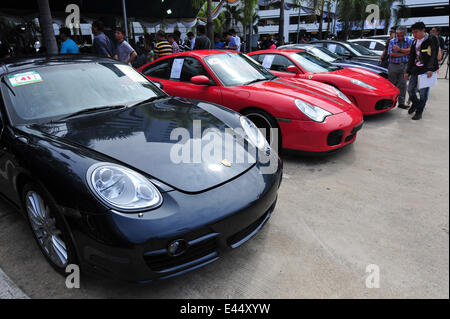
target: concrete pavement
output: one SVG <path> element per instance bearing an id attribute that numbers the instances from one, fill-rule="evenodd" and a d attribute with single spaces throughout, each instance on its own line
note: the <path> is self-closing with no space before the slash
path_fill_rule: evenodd
<path id="1" fill-rule="evenodd" d="M 382 115 L 368 118 L 357 142 L 342 152 L 323 158 L 285 157 L 285 179 L 280 190 L 278 206 L 270 222 L 253 240 L 207 267 L 181 277 L 145 286 L 118 283 L 96 278 L 82 277 L 81 289 L 70 290 L 66 288 L 64 278 L 55 273 L 41 255 L 23 219 L 0 200 L 0 267 L 31 298 L 288 298 L 449 298 L 449 80 L 439 80 L 439 85 L 432 89 L 430 100 L 422 121 L 412 121 L 405 110 L 396 109 Z M 366 284 L 366 266 L 376 264 L 380 270 L 380 288 L 367 289 Z"/>

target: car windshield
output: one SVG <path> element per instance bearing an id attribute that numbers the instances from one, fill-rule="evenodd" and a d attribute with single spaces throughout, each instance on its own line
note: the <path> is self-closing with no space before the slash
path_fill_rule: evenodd
<path id="1" fill-rule="evenodd" d="M 371 51 L 363 46 L 356 43 L 352 43 L 348 42 L 347 44 L 355 51 L 361 55 L 376 56 L 377 56 L 377 54 Z"/>
<path id="2" fill-rule="evenodd" d="M 275 76 L 264 68 L 264 67 L 251 58 L 242 54 L 230 53 L 218 54 L 209 56 L 204 59 L 206 63 L 225 86 L 238 86 L 247 85 L 259 81 L 263 81 L 273 79 Z"/>
<path id="3" fill-rule="evenodd" d="M 309 73 L 321 73 L 339 70 L 341 67 L 334 66 L 328 62 L 325 61 L 309 53 L 305 52 L 294 53 L 290 54 L 290 57 L 298 64 L 299 64 L 302 69 Z"/>
<path id="4" fill-rule="evenodd" d="M 111 62 L 113 63 L 84 63 L 43 67 L 6 75 L 2 80 L 2 90 L 9 116 L 14 124 L 20 124 L 43 123 L 88 109 L 123 105 L 128 106 L 153 98 L 166 96 L 163 92 L 130 66 Z"/>
<path id="5" fill-rule="evenodd" d="M 327 49 L 323 48 L 315 47 L 310 50 L 310 53 L 323 60 L 330 63 L 334 62 L 337 60 L 341 59 L 340 57 Z"/>

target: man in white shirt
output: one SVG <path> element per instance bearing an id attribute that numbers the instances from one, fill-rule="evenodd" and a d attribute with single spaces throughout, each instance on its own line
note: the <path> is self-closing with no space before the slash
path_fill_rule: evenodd
<path id="1" fill-rule="evenodd" d="M 237 36 L 237 34 L 235 30 L 233 29 L 231 29 L 230 32 L 231 33 L 233 38 L 234 38 L 234 42 L 237 47 L 236 51 L 241 52 L 241 40 L 239 36 Z"/>

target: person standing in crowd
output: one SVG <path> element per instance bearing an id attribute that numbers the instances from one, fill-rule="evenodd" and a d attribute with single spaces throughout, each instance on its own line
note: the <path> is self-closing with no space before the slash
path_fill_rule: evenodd
<path id="1" fill-rule="evenodd" d="M 181 38 L 181 32 L 179 30 L 175 30 L 173 34 L 174 35 L 174 39 L 176 42 L 181 52 L 189 50 L 189 47 L 186 47 L 184 42 Z"/>
<path id="2" fill-rule="evenodd" d="M 92 25 L 92 32 L 94 35 L 93 50 L 93 54 L 103 57 L 107 57 L 110 58 L 114 57 L 115 53 L 114 47 L 112 41 L 103 33 L 104 27 L 103 23 L 100 21 L 95 21 Z"/>
<path id="3" fill-rule="evenodd" d="M 398 107 L 404 109 L 408 108 L 405 104 L 407 85 L 407 81 L 404 77 L 408 65 L 410 50 L 413 40 L 406 36 L 407 29 L 401 26 L 396 29 L 396 38 L 392 39 L 389 44 L 388 50 L 389 62 L 388 73 L 389 81 L 393 84 L 400 90 L 400 94 L 398 100 Z"/>
<path id="4" fill-rule="evenodd" d="M 167 41 L 165 32 L 161 30 L 159 30 L 156 35 L 157 41 L 157 42 L 154 48 L 155 58 L 155 60 L 162 57 L 172 54 L 173 54 L 173 49 L 171 44 Z"/>
<path id="5" fill-rule="evenodd" d="M 386 42 L 385 48 L 379 59 L 378 64 L 383 67 L 388 68 L 389 63 L 389 59 L 388 50 L 391 39 L 392 41 L 396 36 L 396 28 L 394 27 L 392 27 L 389 32 L 390 37 Z"/>
<path id="6" fill-rule="evenodd" d="M 71 38 L 71 33 L 70 29 L 66 27 L 62 27 L 59 31 L 60 34 L 61 44 L 60 54 L 79 54 L 80 52 L 78 46 Z"/>
<path id="7" fill-rule="evenodd" d="M 227 32 L 227 34 L 226 39 L 228 43 L 225 49 L 232 50 L 233 50 L 237 51 L 238 47 L 238 46 L 235 41 L 235 39 L 232 34 L 231 32 Z"/>
<path id="8" fill-rule="evenodd" d="M 232 29 L 227 33 L 227 37 L 228 45 L 226 48 L 227 49 L 236 51 L 240 52 L 241 48 L 241 42 L 239 36 L 238 38 L 234 29 Z"/>
<path id="9" fill-rule="evenodd" d="M 114 57 L 115 59 L 125 63 L 131 65 L 133 61 L 137 58 L 137 54 L 136 52 L 130 44 L 125 40 L 125 36 L 123 30 L 117 29 L 115 32 L 115 37 L 118 44 L 116 50 L 116 54 Z"/>
<path id="10" fill-rule="evenodd" d="M 445 50 L 445 40 L 440 34 L 440 28 L 436 27 L 433 27 L 429 33 L 437 37 L 439 41 L 439 51 L 438 58 L 439 64 L 442 62 L 443 54 Z"/>
<path id="11" fill-rule="evenodd" d="M 277 48 L 277 47 L 273 39 L 271 39 L 271 44 L 269 48 L 270 49 L 272 50 Z"/>
<path id="12" fill-rule="evenodd" d="M 439 41 L 437 37 L 426 33 L 426 25 L 422 22 L 417 22 L 412 26 L 412 30 L 414 38 L 415 39 L 411 47 L 409 61 L 407 70 L 405 74 L 405 79 L 410 79 L 408 90 L 412 101 L 412 105 L 407 113 L 411 114 L 415 112 L 415 114 L 412 119 L 415 120 L 420 120 L 427 102 L 429 95 L 430 88 L 418 89 L 418 81 L 419 75 L 427 74 L 428 79 L 432 77 L 434 72 L 439 69 L 438 59 L 439 47 Z M 416 92 L 420 94 L 420 99 L 417 97 Z"/>
<path id="13" fill-rule="evenodd" d="M 234 30 L 236 29 L 231 29 L 230 31 L 232 35 L 232 36 L 235 40 L 235 42 L 237 46 L 237 47 L 236 51 L 240 52 L 241 50 L 241 45 L 242 43 L 240 37 L 238 36 L 236 31 Z"/>
<path id="14" fill-rule="evenodd" d="M 170 34 L 168 37 L 168 41 L 171 45 L 173 50 L 173 53 L 177 53 L 181 52 L 181 50 L 178 44 L 175 39 L 175 35 L 174 34 Z"/>
<path id="15" fill-rule="evenodd" d="M 214 49 L 218 50 L 223 49 L 225 48 L 225 44 L 221 41 L 220 36 L 217 34 L 215 34 L 214 39 L 215 40 Z"/>
<path id="16" fill-rule="evenodd" d="M 187 33 L 187 37 L 188 39 L 190 44 L 189 48 L 190 50 L 194 50 L 196 39 L 195 35 L 191 32 L 189 32 Z"/>
<path id="17" fill-rule="evenodd" d="M 197 35 L 195 43 L 194 50 L 202 50 L 211 49 L 211 43 L 210 39 L 206 36 L 206 27 L 203 25 L 198 25 L 197 28 Z"/>
<path id="18" fill-rule="evenodd" d="M 271 44 L 272 45 L 271 41 L 271 37 L 266 35 L 263 35 L 261 41 L 261 50 L 266 50 L 270 49 Z"/>

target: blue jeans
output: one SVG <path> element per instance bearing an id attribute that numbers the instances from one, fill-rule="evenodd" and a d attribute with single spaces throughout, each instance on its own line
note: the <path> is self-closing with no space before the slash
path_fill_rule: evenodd
<path id="1" fill-rule="evenodd" d="M 419 89 L 417 88 L 418 84 L 418 74 L 414 74 L 410 76 L 410 77 L 408 89 L 408 92 L 412 102 L 412 107 L 416 109 L 417 114 L 422 114 L 426 105 L 429 95 L 430 88 Z M 419 94 L 420 98 L 417 97 L 417 91 Z"/>

